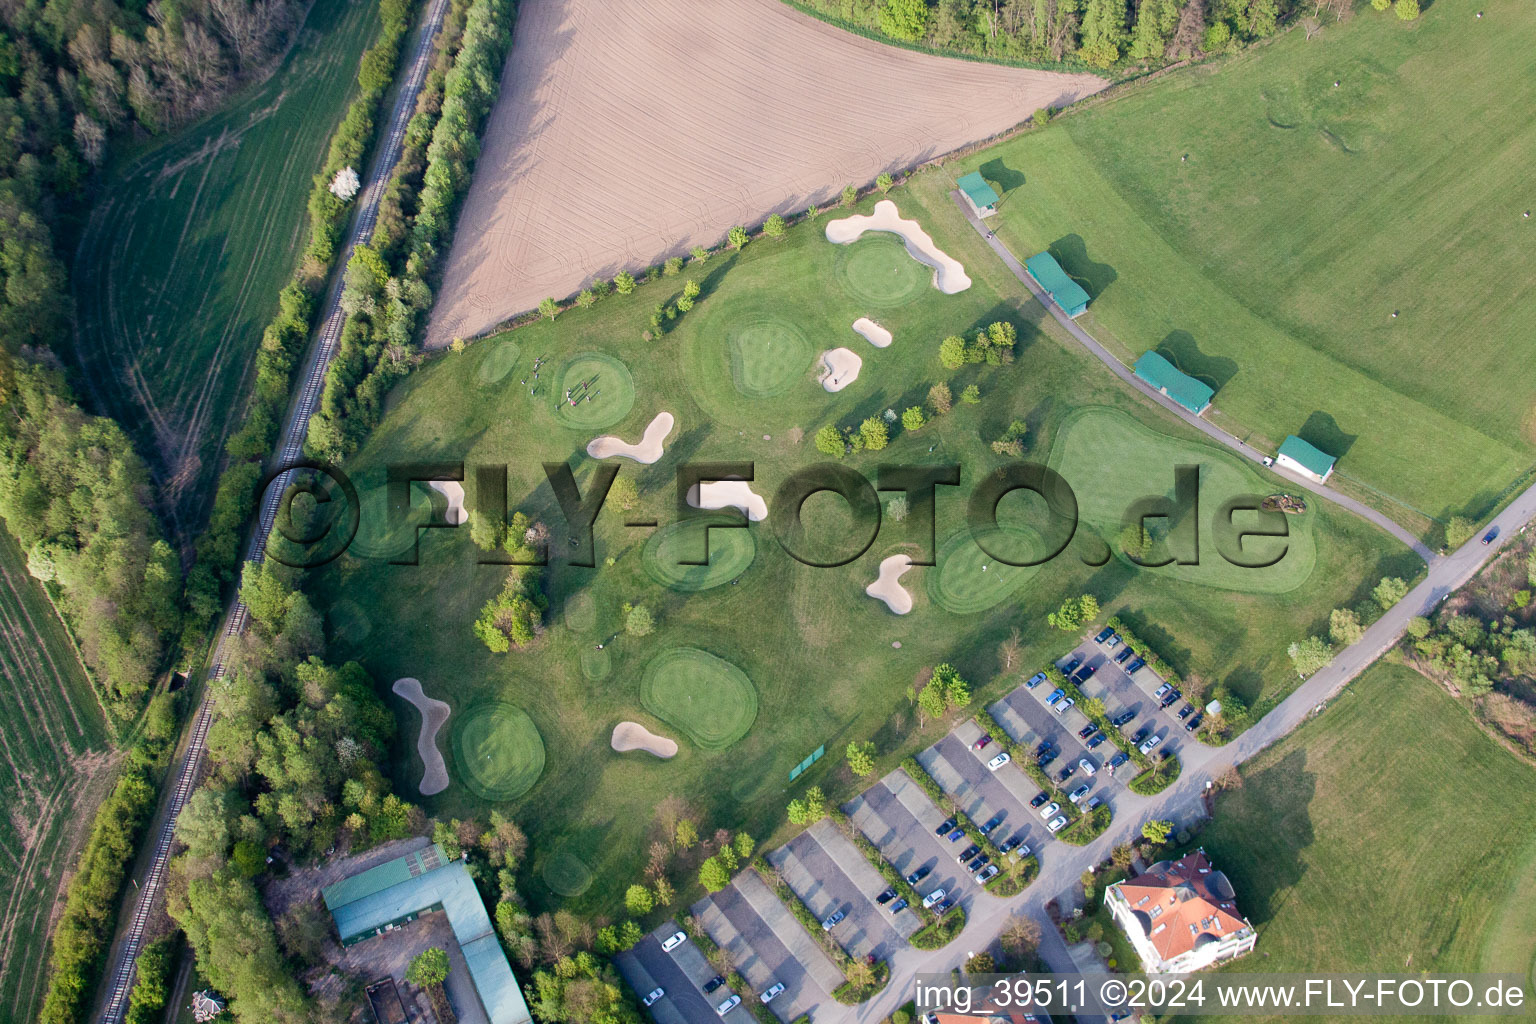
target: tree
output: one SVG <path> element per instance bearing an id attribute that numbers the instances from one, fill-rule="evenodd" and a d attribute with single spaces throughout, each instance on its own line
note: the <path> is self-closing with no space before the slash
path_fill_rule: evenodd
<path id="1" fill-rule="evenodd" d="M 859 435 L 866 450 L 877 451 L 884 449 L 888 444 L 889 438 L 887 426 L 881 417 L 873 416 L 865 419 L 860 426 Z"/>
<path id="2" fill-rule="evenodd" d="M 917 703 L 920 712 L 926 719 L 937 719 L 943 716 L 948 706 L 943 685 L 931 682 L 918 693 Z"/>
<path id="3" fill-rule="evenodd" d="M 1011 671 L 1022 655 L 1021 633 L 1017 627 L 1012 627 L 1007 639 L 1002 642 L 999 647 L 999 657 L 1002 662 L 1005 671 Z"/>
<path id="4" fill-rule="evenodd" d="M 971 702 L 971 691 L 968 683 L 951 664 L 946 662 L 936 666 L 926 689 L 935 689 L 941 693 L 946 704 L 950 707 L 965 707 Z"/>
<path id="5" fill-rule="evenodd" d="M 682 850 L 689 849 L 698 842 L 697 827 L 691 819 L 683 818 L 676 823 L 674 835 L 674 840 L 678 848 Z"/>
<path id="6" fill-rule="evenodd" d="M 1310 636 L 1304 640 L 1295 642 L 1288 646 L 1287 652 L 1299 677 L 1306 678 L 1328 664 L 1333 654 L 1331 646 L 1319 636 Z"/>
<path id="7" fill-rule="evenodd" d="M 538 310 L 540 316 L 551 320 L 555 319 L 560 311 L 560 307 L 554 298 L 550 297 L 546 297 L 539 303 Z"/>
<path id="8" fill-rule="evenodd" d="M 745 859 L 751 856 L 755 846 L 755 841 L 749 833 L 739 832 L 732 838 L 732 846 L 739 857 Z"/>
<path id="9" fill-rule="evenodd" d="M 922 408 L 914 405 L 904 411 L 901 418 L 904 429 L 910 432 L 918 431 L 926 424 L 927 420 Z"/>
<path id="10" fill-rule="evenodd" d="M 876 179 L 876 186 L 883 194 L 888 192 L 893 186 L 893 179 L 891 174 L 887 172 L 881 172 Z"/>
<path id="11" fill-rule="evenodd" d="M 747 244 L 748 240 L 748 235 L 746 229 L 742 226 L 738 225 L 733 227 L 729 230 L 727 238 L 728 244 L 731 248 L 739 250 Z"/>
<path id="12" fill-rule="evenodd" d="M 929 11 L 927 0 L 887 0 L 878 15 L 877 23 L 881 32 L 891 38 L 907 42 L 915 42 L 925 35 L 928 27 Z"/>
<path id="13" fill-rule="evenodd" d="M 629 886 L 625 894 L 625 907 L 633 915 L 638 917 L 650 912 L 655 907 L 655 900 L 650 890 L 645 886 L 637 883 Z"/>
<path id="14" fill-rule="evenodd" d="M 578 294 L 575 301 L 577 306 L 584 309 L 590 308 L 596 302 L 596 297 L 593 291 L 589 288 L 584 288 Z"/>
<path id="15" fill-rule="evenodd" d="M 970 384 L 961 392 L 961 401 L 966 404 L 976 405 L 980 403 L 981 399 L 979 388 L 976 384 Z"/>
<path id="16" fill-rule="evenodd" d="M 449 971 L 449 959 L 445 950 L 437 947 L 430 947 L 415 956 L 410 962 L 405 975 L 406 981 L 420 988 L 430 988 L 443 983 Z"/>
<path id="17" fill-rule="evenodd" d="M 1040 926 L 1034 919 L 1024 916 L 1010 917 L 1008 925 L 998 937 L 1003 949 L 1016 958 L 1032 952 L 1037 948 L 1042 936 Z"/>
<path id="18" fill-rule="evenodd" d="M 1052 108 L 1048 107 L 1042 107 L 1035 111 L 1031 119 L 1036 127 L 1043 127 L 1049 123 L 1052 117 Z"/>
<path id="19" fill-rule="evenodd" d="M 665 260 L 662 271 L 664 276 L 675 276 L 679 274 L 683 266 L 683 261 L 681 257 L 673 256 Z"/>
<path id="20" fill-rule="evenodd" d="M 1118 542 L 1121 549 L 1131 560 L 1139 563 L 1145 561 L 1151 550 L 1154 540 L 1141 521 L 1124 526 L 1118 537 Z"/>
<path id="21" fill-rule="evenodd" d="M 966 346 L 963 337 L 956 335 L 952 335 L 942 340 L 939 351 L 939 357 L 942 365 L 947 369 L 954 370 L 959 368 L 966 363 Z"/>
<path id="22" fill-rule="evenodd" d="M 638 487 L 631 477 L 620 475 L 614 481 L 609 491 L 608 498 L 624 511 L 630 511 L 638 505 L 639 497 Z"/>
<path id="23" fill-rule="evenodd" d="M 1395 0 L 1394 9 L 1397 18 L 1402 21 L 1414 21 L 1420 16 L 1420 7 L 1419 0 Z"/>
<path id="24" fill-rule="evenodd" d="M 1162 844 L 1166 842 L 1169 836 L 1174 830 L 1174 822 L 1163 820 L 1149 820 L 1143 824 L 1141 831 L 1144 838 L 1155 844 Z"/>
<path id="25" fill-rule="evenodd" d="M 763 225 L 763 233 L 767 238 L 778 239 L 783 238 L 786 228 L 784 218 L 778 214 L 772 214 L 765 221 Z"/>
<path id="26" fill-rule="evenodd" d="M 947 383 L 941 382 L 932 385 L 928 393 L 928 406 L 938 415 L 948 414 L 952 407 L 952 394 Z"/>
<path id="27" fill-rule="evenodd" d="M 846 753 L 847 762 L 850 769 L 856 776 L 863 778 L 871 774 L 875 767 L 874 752 L 876 747 L 872 741 L 850 741 L 847 746 Z"/>
<path id="28" fill-rule="evenodd" d="M 820 428 L 815 435 L 814 443 L 817 450 L 834 458 L 841 459 L 847 454 L 847 444 L 841 431 L 834 425 L 828 424 Z"/>
<path id="29" fill-rule="evenodd" d="M 1120 45 L 1124 38 L 1127 17 L 1125 0 L 1088 0 L 1084 6 L 1080 33 L 1081 45 L 1079 52 L 1087 62 L 1106 68 L 1115 63 L 1120 57 Z"/>
<path id="30" fill-rule="evenodd" d="M 995 969 L 995 962 L 991 954 L 982 951 L 971 954 L 966 961 L 964 969 L 966 974 L 983 974 L 992 973 Z"/>
<path id="31" fill-rule="evenodd" d="M 649 635 L 654 629 L 654 618 L 648 609 L 642 605 L 635 605 L 628 610 L 625 617 L 625 630 L 628 635 L 636 637 L 643 637 Z"/>
<path id="32" fill-rule="evenodd" d="M 809 824 L 819 820 L 825 816 L 825 798 L 821 788 L 812 785 L 802 797 L 791 800 L 786 808 L 789 821 L 794 824 Z"/>
<path id="33" fill-rule="evenodd" d="M 1371 0 L 1371 6 L 1378 11 L 1387 11 L 1392 5 L 1392 0 Z"/>
<path id="34" fill-rule="evenodd" d="M 1212 53 L 1224 51 L 1228 48 L 1231 42 L 1231 30 L 1225 21 L 1217 21 L 1209 26 L 1204 33 L 1202 41 L 1202 49 Z"/>
<path id="35" fill-rule="evenodd" d="M 858 196 L 858 192 L 855 186 L 850 184 L 844 187 L 840 196 L 840 202 L 843 207 L 851 207 L 856 203 Z"/>
<path id="36" fill-rule="evenodd" d="M 691 279 L 684 282 L 682 298 L 688 300 L 695 300 L 700 296 L 701 288 L 697 281 Z"/>
<path id="37" fill-rule="evenodd" d="M 1352 609 L 1334 609 L 1330 615 L 1329 633 L 1333 642 L 1343 646 L 1349 646 L 1359 642 L 1364 633 L 1364 628 L 1361 624 L 1357 615 Z"/>
<path id="38" fill-rule="evenodd" d="M 1100 609 L 1097 599 L 1092 594 L 1085 594 L 1075 598 L 1065 599 L 1058 611 L 1048 614 L 1048 622 L 1052 627 L 1067 632 L 1075 632 L 1098 617 Z"/>
<path id="39" fill-rule="evenodd" d="M 887 514 L 893 522 L 900 523 L 907 518 L 909 511 L 908 501 L 904 495 L 896 495 L 889 500 L 886 507 Z"/>
<path id="40" fill-rule="evenodd" d="M 621 271 L 613 278 L 613 286 L 615 291 L 622 296 L 629 296 L 635 289 L 636 285 L 634 277 L 627 271 Z"/>

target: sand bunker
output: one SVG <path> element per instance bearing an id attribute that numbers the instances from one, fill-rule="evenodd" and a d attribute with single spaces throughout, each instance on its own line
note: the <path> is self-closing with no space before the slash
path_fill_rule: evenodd
<path id="1" fill-rule="evenodd" d="M 767 518 L 768 512 L 765 500 L 753 492 L 748 482 L 736 480 L 705 481 L 690 488 L 686 499 L 692 507 L 710 510 L 731 507 L 739 508 L 752 521 L 761 521 Z"/>
<path id="2" fill-rule="evenodd" d="M 392 687 L 393 691 L 413 705 L 422 716 L 422 725 L 418 738 L 417 749 L 425 767 L 419 789 L 422 796 L 435 795 L 448 787 L 449 777 L 444 759 L 436 743 L 437 734 L 450 715 L 451 708 L 448 703 L 425 696 L 419 679 L 408 677 L 396 680 Z"/>
<path id="3" fill-rule="evenodd" d="M 642 464 L 653 464 L 663 456 L 663 443 L 674 427 L 674 418 L 671 413 L 663 411 L 656 416 L 645 429 L 639 444 L 630 444 L 617 437 L 609 435 L 598 437 L 588 444 L 586 451 L 589 456 L 595 459 L 625 457 Z"/>
<path id="4" fill-rule="evenodd" d="M 428 481 L 428 486 L 444 496 L 448 500 L 447 520 L 448 524 L 457 525 L 462 524 L 467 518 L 467 513 L 464 508 L 464 489 L 461 483 L 454 481 Z"/>
<path id="5" fill-rule="evenodd" d="M 845 346 L 822 352 L 819 379 L 827 392 L 838 392 L 858 378 L 862 364 L 862 358 Z"/>
<path id="6" fill-rule="evenodd" d="M 897 554 L 883 559 L 880 564 L 877 580 L 866 587 L 865 593 L 884 602 L 894 614 L 904 615 L 911 611 L 913 603 L 912 595 L 899 583 L 900 578 L 912 567 L 912 561 L 909 555 Z"/>
<path id="7" fill-rule="evenodd" d="M 869 343 L 878 348 L 885 348 L 890 346 L 893 340 L 892 333 L 867 317 L 862 317 L 853 322 L 852 329 L 866 339 Z"/>
<path id="8" fill-rule="evenodd" d="M 895 203 L 888 199 L 877 202 L 871 215 L 855 215 L 830 221 L 824 231 L 828 240 L 840 244 L 853 243 L 867 231 L 884 231 L 899 235 L 912 258 L 934 269 L 933 285 L 945 294 L 953 294 L 969 289 L 971 282 L 961 264 L 939 249 L 917 221 L 902 218 Z"/>
<path id="9" fill-rule="evenodd" d="M 639 723 L 625 721 L 619 723 L 614 727 L 611 738 L 611 748 L 618 752 L 642 750 L 662 759 L 672 758 L 677 753 L 678 747 L 674 740 L 652 733 Z"/>

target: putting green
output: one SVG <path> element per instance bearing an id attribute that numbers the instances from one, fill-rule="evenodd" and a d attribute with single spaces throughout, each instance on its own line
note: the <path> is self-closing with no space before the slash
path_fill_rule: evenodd
<path id="1" fill-rule="evenodd" d="M 738 667 L 702 650 L 684 647 L 663 652 L 649 663 L 641 680 L 641 704 L 648 711 L 685 734 L 699 747 L 708 750 L 721 750 L 740 740 L 752 726 L 758 710 L 757 692 L 751 681 Z"/>
<path id="2" fill-rule="evenodd" d="M 608 649 L 597 650 L 595 646 L 581 650 L 579 658 L 581 670 L 585 678 L 594 682 L 602 680 L 610 674 L 611 668 L 611 658 Z"/>
<path id="3" fill-rule="evenodd" d="M 360 492 L 358 530 L 348 549 L 349 554 L 362 558 L 387 559 L 406 551 L 411 546 L 416 525 L 428 523 L 430 516 L 429 506 L 424 485 L 413 485 L 413 492 L 420 490 L 420 494 L 412 493 L 411 511 L 401 522 L 390 527 L 386 485 Z"/>
<path id="4" fill-rule="evenodd" d="M 929 596 L 940 607 L 957 614 L 972 614 L 989 609 L 1005 600 L 1038 571 L 1042 566 L 1014 566 L 998 561 L 982 549 L 967 528 L 952 535 L 943 542 L 937 553 L 935 566 L 926 570 Z M 1022 527 L 1001 527 L 987 534 L 987 545 L 998 553 L 1014 557 L 1039 557 L 1045 553 L 1040 536 L 1036 531 Z"/>
<path id="5" fill-rule="evenodd" d="M 552 380 L 551 399 L 556 404 L 556 415 L 562 424 L 573 429 L 585 430 L 606 428 L 620 422 L 632 409 L 635 399 L 635 384 L 629 369 L 622 361 L 605 353 L 585 352 L 571 358 Z M 564 397 L 568 388 L 577 402 L 574 406 Z"/>
<path id="6" fill-rule="evenodd" d="M 520 348 L 516 342 L 509 339 L 493 343 L 481 358 L 477 370 L 477 376 L 482 385 L 491 385 L 501 382 L 512 370 L 516 364 L 520 354 Z"/>
<path id="7" fill-rule="evenodd" d="M 460 777 L 472 792 L 482 799 L 500 801 L 512 800 L 524 794 L 538 781 L 545 765 L 545 748 L 537 728 L 525 711 L 509 703 L 494 701 L 472 707 L 464 713 L 454 734 L 454 753 Z"/>
<path id="8" fill-rule="evenodd" d="M 748 527 L 710 530 L 708 543 L 709 565 L 680 565 L 680 559 L 698 557 L 704 546 L 704 532 L 708 522 L 727 522 L 725 518 L 675 522 L 653 533 L 644 547 L 643 563 L 648 574 L 655 582 L 677 591 L 696 592 L 722 585 L 744 573 L 752 565 L 756 552 L 755 542 Z"/>
<path id="9" fill-rule="evenodd" d="M 749 398 L 763 398 L 782 394 L 805 376 L 817 352 L 802 330 L 790 320 L 776 314 L 759 312 L 732 321 L 725 333 L 733 384 L 739 393 Z"/>
<path id="10" fill-rule="evenodd" d="M 596 621 L 595 600 L 589 590 L 583 590 L 568 598 L 564 607 L 564 617 L 567 628 L 577 633 L 586 633 L 594 628 Z"/>
<path id="11" fill-rule="evenodd" d="M 564 897 L 578 896 L 589 888 L 593 880 L 592 872 L 584 862 L 562 845 L 545 859 L 541 869 L 541 875 L 546 885 L 557 895 Z"/>
<path id="12" fill-rule="evenodd" d="M 332 642 L 355 645 L 365 639 L 371 631 L 372 625 L 370 618 L 361 606 L 349 599 L 342 599 L 334 604 L 327 613 L 327 619 L 331 629 Z"/>
<path id="13" fill-rule="evenodd" d="M 908 254 L 902 242 L 890 233 L 873 232 L 846 246 L 840 246 L 835 266 L 836 277 L 846 294 L 870 306 L 888 308 L 905 304 L 924 294 L 931 286 L 933 270 Z"/>
<path id="14" fill-rule="evenodd" d="M 1086 407 L 1070 414 L 1058 430 L 1048 463 L 1070 483 L 1079 502 L 1080 529 L 1093 529 L 1122 557 L 1117 540 L 1126 510 L 1143 497 L 1173 496 L 1176 466 L 1200 466 L 1199 521 L 1200 537 L 1199 564 L 1167 566 L 1143 570 L 1215 588 L 1252 593 L 1284 593 L 1302 585 L 1311 576 L 1317 561 L 1313 511 L 1283 518 L 1290 534 L 1285 539 L 1250 538 L 1243 543 L 1245 556 L 1261 562 L 1279 556 L 1275 564 L 1261 568 L 1233 565 L 1219 552 L 1212 523 L 1227 500 L 1244 495 L 1262 496 L 1277 490 L 1278 481 L 1268 481 L 1237 458 L 1206 444 L 1174 438 L 1150 429 L 1126 413 L 1105 407 Z M 1238 527 L 1255 527 L 1257 516 L 1237 516 Z"/>

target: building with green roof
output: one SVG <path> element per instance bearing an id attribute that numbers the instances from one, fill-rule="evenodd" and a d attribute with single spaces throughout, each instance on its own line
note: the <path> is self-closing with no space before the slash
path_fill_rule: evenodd
<path id="1" fill-rule="evenodd" d="M 342 945 L 349 946 L 400 927 L 424 913 L 443 911 L 465 960 L 473 987 L 491 1024 L 532 1024 L 529 1011 L 481 898 L 461 859 L 449 861 L 441 846 L 434 844 L 367 870 L 322 889 L 322 899 L 333 916 Z"/>
<path id="2" fill-rule="evenodd" d="M 979 171 L 973 171 L 957 179 L 957 186 L 967 203 L 978 218 L 986 218 L 996 213 L 996 206 L 1000 198 L 997 192 L 983 177 Z"/>
<path id="3" fill-rule="evenodd" d="M 1068 275 L 1049 252 L 1042 252 L 1028 258 L 1024 264 L 1031 276 L 1069 316 L 1075 318 L 1086 310 L 1089 300 L 1088 293 Z"/>
<path id="4" fill-rule="evenodd" d="M 1324 483 L 1332 473 L 1336 459 L 1295 435 L 1289 435 L 1280 447 L 1276 460 L 1276 464 L 1317 482 Z"/>
<path id="5" fill-rule="evenodd" d="M 1199 380 L 1180 371 L 1167 359 L 1155 351 L 1148 351 L 1141 356 L 1134 365 L 1135 374 L 1153 388 L 1195 414 L 1200 416 L 1210 406 L 1214 393 L 1213 389 Z"/>

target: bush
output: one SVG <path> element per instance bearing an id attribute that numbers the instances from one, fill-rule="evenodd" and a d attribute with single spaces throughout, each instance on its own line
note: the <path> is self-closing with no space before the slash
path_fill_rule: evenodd
<path id="1" fill-rule="evenodd" d="M 1182 764 L 1176 756 L 1168 755 L 1154 767 L 1143 772 L 1132 779 L 1128 785 L 1132 792 L 1144 796 L 1151 796 L 1164 790 L 1180 777 Z"/>

